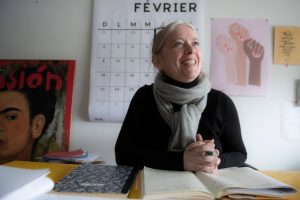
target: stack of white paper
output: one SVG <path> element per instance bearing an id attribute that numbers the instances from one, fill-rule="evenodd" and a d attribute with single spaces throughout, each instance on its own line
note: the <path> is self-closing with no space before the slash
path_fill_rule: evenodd
<path id="1" fill-rule="evenodd" d="M 0 193 L 0 200 L 14 200 L 19 199 L 26 200 L 33 199 L 52 190 L 54 186 L 54 182 L 46 176 L 49 174 L 49 170 L 47 169 L 31 170 L 5 166 L 0 166 L 0 178 L 1 182 Z"/>

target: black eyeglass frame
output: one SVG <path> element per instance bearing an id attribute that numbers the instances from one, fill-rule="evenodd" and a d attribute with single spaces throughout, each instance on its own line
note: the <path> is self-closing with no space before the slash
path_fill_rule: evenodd
<path id="1" fill-rule="evenodd" d="M 160 27 L 158 27 L 153 29 L 154 31 L 154 41 L 155 41 L 157 33 L 157 31 L 162 29 L 166 27 L 162 26 Z"/>

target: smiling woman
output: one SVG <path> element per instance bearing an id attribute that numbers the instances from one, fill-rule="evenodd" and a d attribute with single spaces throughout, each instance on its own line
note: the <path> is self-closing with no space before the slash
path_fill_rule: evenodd
<path id="1" fill-rule="evenodd" d="M 244 165 L 247 155 L 242 138 L 237 111 L 231 99 L 225 94 L 211 88 L 207 74 L 202 69 L 202 58 L 196 30 L 191 24 L 181 21 L 176 21 L 161 29 L 154 37 L 152 47 L 152 62 L 159 71 L 153 85 L 145 85 L 138 90 L 132 99 L 117 140 L 115 148 L 116 162 L 120 165 L 128 165 L 140 167 L 144 166 L 161 169 L 175 170 L 200 171 L 214 173 L 219 168 Z"/>
<path id="2" fill-rule="evenodd" d="M 152 61 L 156 68 L 164 72 L 174 79 L 180 82 L 187 83 L 192 81 L 199 76 L 201 69 L 201 55 L 197 33 L 195 29 L 192 25 L 186 24 L 182 24 L 178 23 L 174 23 L 167 29 L 162 29 L 158 34 L 155 40 L 158 40 L 153 44 L 152 53 Z M 159 35 L 164 35 L 169 37 L 159 37 Z"/>

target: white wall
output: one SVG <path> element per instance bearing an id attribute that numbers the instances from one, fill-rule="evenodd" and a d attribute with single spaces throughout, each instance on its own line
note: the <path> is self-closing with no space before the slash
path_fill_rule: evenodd
<path id="1" fill-rule="evenodd" d="M 121 124 L 117 123 L 104 123 L 88 122 L 89 73 L 92 12 L 92 0 L 0 0 L 0 59 L 75 59 L 77 63 L 74 91 L 71 133 L 71 149 L 82 147 L 90 151 L 100 153 L 107 164 L 115 164 L 114 155 L 114 146 Z M 300 170 L 300 139 L 283 139 L 280 134 L 280 111 L 282 103 L 295 101 L 296 97 L 295 80 L 300 78 L 300 68 L 298 64 L 287 68 L 285 66 L 272 64 L 272 53 L 270 53 L 268 95 L 264 97 L 232 97 L 239 112 L 243 136 L 248 152 L 248 162 L 261 169 L 280 170 Z M 269 20 L 270 28 L 270 49 L 272 49 L 272 27 L 276 25 L 289 25 L 300 26 L 300 16 L 299 12 L 300 0 L 253 0 L 249 1 L 239 0 L 204 0 L 204 23 L 203 30 L 204 37 L 202 47 L 206 67 L 210 64 L 210 19 L 217 17 L 265 18 Z"/>

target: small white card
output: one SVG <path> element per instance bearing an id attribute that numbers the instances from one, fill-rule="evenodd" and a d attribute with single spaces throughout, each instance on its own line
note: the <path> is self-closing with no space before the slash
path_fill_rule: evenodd
<path id="1" fill-rule="evenodd" d="M 283 104 L 281 112 L 281 136 L 282 138 L 291 139 L 299 139 L 300 137 L 300 106 L 297 105 L 297 104 L 289 102 L 287 102 Z"/>

